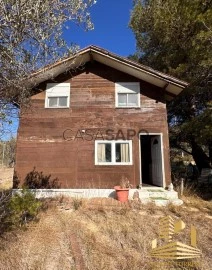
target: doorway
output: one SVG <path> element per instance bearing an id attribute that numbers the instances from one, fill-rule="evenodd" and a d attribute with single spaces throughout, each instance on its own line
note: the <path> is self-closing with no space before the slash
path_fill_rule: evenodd
<path id="1" fill-rule="evenodd" d="M 162 135 L 160 134 L 149 134 L 151 135 L 140 134 L 140 167 L 141 183 L 153 186 L 163 187 L 164 185 L 164 176 L 163 163 L 162 142 Z"/>

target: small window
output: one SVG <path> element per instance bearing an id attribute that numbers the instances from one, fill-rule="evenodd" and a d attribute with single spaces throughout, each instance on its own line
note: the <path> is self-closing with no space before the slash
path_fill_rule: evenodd
<path id="1" fill-rule="evenodd" d="M 95 141 L 95 164 L 98 165 L 132 165 L 132 141 Z"/>
<path id="2" fill-rule="evenodd" d="M 116 107 L 126 108 L 133 107 L 140 107 L 140 86 L 139 82 L 129 83 L 119 82 L 121 83 L 116 83 L 115 87 L 116 95 Z"/>
<path id="3" fill-rule="evenodd" d="M 48 97 L 48 107 L 52 107 L 50 108 L 57 107 L 67 107 L 67 103 L 68 97 Z"/>
<path id="4" fill-rule="evenodd" d="M 69 107 L 70 99 L 70 83 L 63 83 L 57 84 L 53 83 L 51 84 L 47 84 L 46 94 L 45 105 L 46 108 L 67 108 Z"/>

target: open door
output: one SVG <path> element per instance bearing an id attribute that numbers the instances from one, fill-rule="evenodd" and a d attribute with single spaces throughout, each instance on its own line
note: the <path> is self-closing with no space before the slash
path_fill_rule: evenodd
<path id="1" fill-rule="evenodd" d="M 162 150 L 162 144 L 161 135 L 140 135 L 140 149 L 141 170 L 141 183 L 156 186 L 163 187 L 163 164 L 162 157 L 163 159 Z"/>
<path id="2" fill-rule="evenodd" d="M 153 185 L 160 186 L 163 182 L 162 164 L 162 157 L 161 140 L 160 135 L 155 135 L 157 136 L 152 136 L 151 141 L 151 147 L 152 165 L 152 181 Z"/>

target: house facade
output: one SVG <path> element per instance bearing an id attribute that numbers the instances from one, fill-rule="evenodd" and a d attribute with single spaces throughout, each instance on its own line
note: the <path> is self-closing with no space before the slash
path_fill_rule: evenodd
<path id="1" fill-rule="evenodd" d="M 58 178 L 62 188 L 113 188 L 124 175 L 134 187 L 147 184 L 153 186 L 166 187 L 171 180 L 166 102 L 176 96 L 186 87 L 187 83 L 109 52 L 96 46 L 91 46 L 82 50 L 72 57 L 62 60 L 31 75 L 30 80 L 33 90 L 30 107 L 22 112 L 18 131 L 15 169 L 19 177 L 23 181 L 26 175 L 35 167 L 37 171 L 41 171 L 46 175 L 51 174 L 53 178 Z"/>

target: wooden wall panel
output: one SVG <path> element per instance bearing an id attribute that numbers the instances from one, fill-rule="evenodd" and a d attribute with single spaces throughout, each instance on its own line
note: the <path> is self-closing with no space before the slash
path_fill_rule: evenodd
<path id="1" fill-rule="evenodd" d="M 44 109 L 45 91 L 46 84 L 40 85 L 40 92 L 32 96 L 31 107 L 27 110 L 23 110 L 18 133 L 16 164 L 15 169 L 23 181 L 25 175 L 35 167 L 37 171 L 42 171 L 46 174 L 50 174 L 54 177 L 58 177 L 63 187 L 68 188 L 87 188 L 91 187 L 110 188 L 117 184 L 123 175 L 127 176 L 134 186 L 138 185 L 140 180 L 139 141 L 137 135 L 133 139 L 133 165 L 125 166 L 95 166 L 94 161 L 94 140 L 87 141 L 88 137 L 80 138 L 73 140 L 64 140 L 63 135 L 65 130 L 72 129 L 65 133 L 67 138 L 71 139 L 71 136 L 76 136 L 78 130 L 85 129 L 91 129 L 95 135 L 99 130 L 103 135 L 107 129 L 113 129 L 115 134 L 121 129 L 126 137 L 128 129 L 134 129 L 137 134 L 139 130 L 146 130 L 150 132 L 163 133 L 164 145 L 164 160 L 167 185 L 170 180 L 169 149 L 167 128 L 166 107 L 164 100 L 164 92 L 160 89 L 140 80 L 141 92 L 141 108 L 135 108 L 125 109 L 115 108 L 115 82 L 139 81 L 138 79 L 98 63 L 94 62 L 95 63 L 86 65 L 84 70 L 77 72 L 72 77 L 66 74 L 55 79 L 59 82 L 71 82 L 70 108 L 66 109 Z"/>

